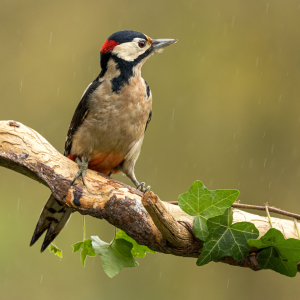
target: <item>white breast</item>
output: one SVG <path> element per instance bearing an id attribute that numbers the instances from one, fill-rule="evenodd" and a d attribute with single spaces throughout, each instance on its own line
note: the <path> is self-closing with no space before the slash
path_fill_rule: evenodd
<path id="1" fill-rule="evenodd" d="M 92 156 L 96 153 L 114 152 L 123 156 L 138 156 L 143 139 L 145 127 L 152 105 L 152 96 L 147 97 L 146 86 L 144 81 L 139 75 L 130 79 L 129 85 L 124 85 L 118 94 L 112 92 L 110 80 L 104 80 L 98 88 L 93 94 L 91 100 L 89 114 L 80 128 L 74 136 L 71 153 L 75 155 L 83 155 Z"/>

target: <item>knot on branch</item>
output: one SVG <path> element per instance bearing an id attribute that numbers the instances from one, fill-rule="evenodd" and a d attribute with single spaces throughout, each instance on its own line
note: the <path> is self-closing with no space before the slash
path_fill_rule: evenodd
<path id="1" fill-rule="evenodd" d="M 162 234 L 167 241 L 176 248 L 191 248 L 194 242 L 201 242 L 195 236 L 192 229 L 190 222 L 183 220 L 176 220 L 175 218 L 160 199 L 153 192 L 149 191 L 142 196 L 142 202 L 147 211 L 151 217 L 154 223 L 158 229 Z"/>

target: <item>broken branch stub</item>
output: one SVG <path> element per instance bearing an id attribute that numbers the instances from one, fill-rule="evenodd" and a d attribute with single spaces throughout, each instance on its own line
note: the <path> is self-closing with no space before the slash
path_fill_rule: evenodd
<path id="1" fill-rule="evenodd" d="M 142 202 L 147 211 L 151 217 L 155 224 L 158 229 L 167 240 L 171 244 L 178 248 L 184 248 L 188 247 L 193 243 L 194 237 L 191 230 L 186 227 L 191 225 L 187 222 L 182 220 L 182 223 L 177 222 L 171 213 L 167 209 L 162 201 L 152 191 L 148 191 L 142 198 Z M 186 223 L 186 226 L 182 225 Z"/>

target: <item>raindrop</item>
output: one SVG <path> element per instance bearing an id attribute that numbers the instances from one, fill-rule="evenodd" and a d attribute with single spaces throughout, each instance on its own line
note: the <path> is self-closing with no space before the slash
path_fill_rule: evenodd
<path id="1" fill-rule="evenodd" d="M 266 165 L 266 159 L 265 157 L 264 164 L 264 168 Z"/>
<path id="2" fill-rule="evenodd" d="M 271 148 L 271 154 L 273 154 L 274 150 L 274 143 Z"/>
<path id="3" fill-rule="evenodd" d="M 267 2 L 266 13 L 268 13 L 269 6 L 269 2 L 268 4 Z"/>
<path id="4" fill-rule="evenodd" d="M 22 89 L 22 81 L 21 79 L 20 86 L 20 93 Z"/>
<path id="5" fill-rule="evenodd" d="M 76 72 L 74 72 L 73 79 L 74 81 L 76 77 Z"/>
<path id="6" fill-rule="evenodd" d="M 249 169 L 252 169 L 253 168 L 253 164 L 254 160 L 253 158 L 250 158 L 249 165 Z"/>
<path id="7" fill-rule="evenodd" d="M 17 205 L 17 210 L 19 210 L 20 198 L 18 198 Z"/>
<path id="8" fill-rule="evenodd" d="M 52 42 L 52 32 L 50 32 L 50 35 L 49 44 L 53 43 Z"/>
<path id="9" fill-rule="evenodd" d="M 162 272 L 161 270 L 159 277 L 160 280 L 162 276 Z"/>
<path id="10" fill-rule="evenodd" d="M 40 284 L 41 284 L 43 279 L 43 275 L 41 275 L 41 277 Z"/>
<path id="11" fill-rule="evenodd" d="M 57 97 L 59 96 L 60 88 L 58 86 Z"/>
<path id="12" fill-rule="evenodd" d="M 173 108 L 172 117 L 172 122 L 174 120 L 175 112 L 175 108 Z"/>
<path id="13" fill-rule="evenodd" d="M 281 102 L 282 96 L 282 94 L 280 94 L 279 98 L 279 102 Z"/>
<path id="14" fill-rule="evenodd" d="M 269 184 L 269 189 L 271 186 L 271 181 Z"/>
<path id="15" fill-rule="evenodd" d="M 229 286 L 229 279 L 228 277 L 227 286 L 227 290 Z"/>
<path id="16" fill-rule="evenodd" d="M 224 24 L 223 32 L 223 36 L 226 37 L 227 36 L 228 26 L 227 24 Z"/>
<path id="17" fill-rule="evenodd" d="M 263 135 L 263 139 L 265 137 L 266 133 L 264 133 Z"/>
<path id="18" fill-rule="evenodd" d="M 231 22 L 231 27 L 234 27 L 235 23 L 235 16 L 233 16 Z"/>

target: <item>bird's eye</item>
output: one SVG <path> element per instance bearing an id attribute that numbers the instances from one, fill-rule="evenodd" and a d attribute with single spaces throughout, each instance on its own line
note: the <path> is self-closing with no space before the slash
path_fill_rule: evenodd
<path id="1" fill-rule="evenodd" d="M 146 44 L 145 41 L 140 41 L 139 44 L 140 49 L 141 48 L 145 47 Z"/>

